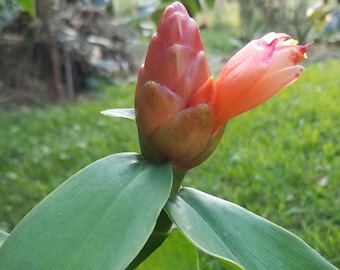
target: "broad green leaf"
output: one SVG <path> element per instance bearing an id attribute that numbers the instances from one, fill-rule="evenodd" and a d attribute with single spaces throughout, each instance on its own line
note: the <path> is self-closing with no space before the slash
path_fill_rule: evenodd
<path id="1" fill-rule="evenodd" d="M 139 154 L 131 153 L 123 153 L 109 156 L 94 162 L 73 176 L 36 206 L 19 224 L 12 232 L 0 249 L 0 263 L 1 269 L 12 270 L 56 270 L 65 269 L 70 270 L 101 269 L 124 269 L 133 259 L 146 242 L 154 227 L 158 216 L 167 200 L 171 190 L 172 176 L 171 168 L 168 164 L 157 166 L 147 163 Z"/>
<path id="2" fill-rule="evenodd" d="M 33 17 L 35 17 L 35 0 L 18 0 L 19 5 L 21 6 L 23 10 L 27 12 Z"/>
<path id="3" fill-rule="evenodd" d="M 120 109 L 110 109 L 100 112 L 104 115 L 112 117 L 118 117 L 125 118 L 130 120 L 135 121 L 135 110 L 132 108 L 122 108 Z"/>
<path id="4" fill-rule="evenodd" d="M 7 232 L 0 230 L 0 248 L 3 243 L 7 238 L 9 234 Z"/>
<path id="5" fill-rule="evenodd" d="M 199 248 L 211 255 L 235 262 L 247 270 L 332 270 L 337 269 L 327 261 L 300 239 L 286 230 L 254 214 L 239 206 L 191 188 L 184 188 L 177 194 L 170 198 L 165 208 L 168 214 L 187 238 L 191 241 Z M 231 264 L 231 269 L 234 269 Z"/>
<path id="6" fill-rule="evenodd" d="M 198 264 L 197 251 L 195 247 L 176 229 L 175 229 L 160 247 L 139 266 L 136 270 L 148 270 L 153 269 L 172 270 L 177 269 L 186 270 L 190 270 L 199 269 Z"/>

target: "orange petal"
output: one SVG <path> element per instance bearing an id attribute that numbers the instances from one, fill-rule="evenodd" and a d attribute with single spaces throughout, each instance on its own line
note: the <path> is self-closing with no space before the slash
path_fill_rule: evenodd
<path id="1" fill-rule="evenodd" d="M 249 43 L 227 62 L 218 76 L 216 83 L 216 101 L 215 105 L 216 111 L 216 126 L 222 125 L 227 122 L 230 108 L 234 106 L 237 101 L 242 98 L 246 91 L 254 85 L 266 72 L 269 66 L 274 49 L 272 45 L 260 40 L 256 40 Z"/>
<path id="2" fill-rule="evenodd" d="M 230 119 L 260 104 L 276 93 L 281 89 L 296 80 L 304 68 L 295 65 L 306 58 L 306 51 L 313 43 L 309 43 L 303 46 L 297 45 L 297 41 L 290 39 L 289 35 L 282 33 L 269 33 L 260 39 L 251 42 L 238 52 L 226 65 L 222 70 L 216 82 L 216 119 L 215 129 Z"/>
<path id="3" fill-rule="evenodd" d="M 248 103 L 251 108 L 260 104 L 271 97 L 282 89 L 286 87 L 296 81 L 304 69 L 302 66 L 298 65 L 297 66 L 293 66 L 285 68 L 269 74 L 265 76 L 257 82 L 244 98 L 244 103 L 246 104 Z"/>
<path id="4" fill-rule="evenodd" d="M 269 74 L 265 76 L 260 80 L 252 87 L 247 92 L 239 101 L 239 102 L 234 104 L 234 106 L 229 109 L 227 117 L 230 119 L 261 104 L 285 87 L 289 85 L 295 81 L 303 70 L 303 66 L 291 66 L 293 67 L 288 67 Z"/>
<path id="5" fill-rule="evenodd" d="M 209 104 L 213 105 L 215 101 L 216 95 L 216 91 L 215 82 L 212 76 L 199 88 L 200 89 L 196 91 L 191 100 L 190 107 L 192 107 L 201 104 Z"/>

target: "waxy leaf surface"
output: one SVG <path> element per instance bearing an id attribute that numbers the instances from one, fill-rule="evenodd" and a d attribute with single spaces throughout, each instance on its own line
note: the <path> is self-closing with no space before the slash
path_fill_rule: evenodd
<path id="1" fill-rule="evenodd" d="M 131 153 L 123 153 L 109 156 L 94 162 L 73 176 L 53 192 L 34 208 L 18 225 L 12 232 L 0 249 L 0 269 L 13 270 L 58 270 L 63 269 L 72 270 L 101 269 L 113 270 L 126 268 L 144 245 L 155 226 L 158 215 L 165 204 L 170 194 L 172 179 L 172 173 L 169 165 L 155 166 L 146 162 L 139 154 Z"/>
<path id="2" fill-rule="evenodd" d="M 183 188 L 179 193 L 170 198 L 165 208 L 170 217 L 187 238 L 199 248 L 209 254 L 223 260 L 224 259 L 228 269 L 235 269 L 258 270 L 333 270 L 338 269 L 327 261 L 300 239 L 286 230 L 264 219 L 235 204 L 229 202 L 190 188 Z"/>

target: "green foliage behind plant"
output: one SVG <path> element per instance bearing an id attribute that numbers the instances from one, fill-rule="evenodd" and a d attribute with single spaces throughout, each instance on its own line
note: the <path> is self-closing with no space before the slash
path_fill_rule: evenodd
<path id="1" fill-rule="evenodd" d="M 110 154 L 118 152 L 138 150 L 137 138 L 134 124 L 127 121 L 115 121 L 100 114 L 104 108 L 130 106 L 133 102 L 134 85 L 127 85 L 120 87 L 114 87 L 107 90 L 103 96 L 94 101 L 85 101 L 58 107 L 53 106 L 37 109 L 24 108 L 14 112 L 1 112 L 0 117 L 0 146 L 0 229 L 11 230 L 25 214 L 39 201 L 63 181 L 83 167 L 97 159 Z"/>
<path id="2" fill-rule="evenodd" d="M 340 178 L 340 148 L 338 141 L 340 130 L 337 124 L 340 109 L 336 102 L 340 85 L 337 68 L 339 64 L 338 60 L 311 64 L 297 83 L 260 107 L 231 121 L 216 153 L 202 166 L 190 172 L 183 185 L 190 185 L 237 203 L 258 214 L 292 231 L 300 236 L 334 264 L 340 267 L 340 257 L 337 250 L 340 245 L 340 191 L 338 183 Z M 45 108 L 33 109 L 25 108 L 15 112 L 0 111 L 0 229 L 9 230 L 40 200 L 64 180 L 81 168 L 99 158 L 113 153 L 127 151 L 139 151 L 134 123 L 127 121 L 109 118 L 98 114 L 102 110 L 115 107 L 131 107 L 133 103 L 134 85 L 108 87 L 94 100 L 88 100 L 59 107 L 50 106 Z M 203 264 L 214 269 L 214 262 L 210 260 Z"/>

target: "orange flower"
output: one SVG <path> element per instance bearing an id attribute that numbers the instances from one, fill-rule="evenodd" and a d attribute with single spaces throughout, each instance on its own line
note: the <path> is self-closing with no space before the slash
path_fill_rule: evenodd
<path id="1" fill-rule="evenodd" d="M 217 92 L 215 108 L 216 110 L 216 118 L 215 127 L 225 124 L 230 119 L 262 103 L 282 89 L 295 81 L 304 69 L 303 67 L 297 64 L 306 58 L 306 52 L 312 43 L 302 46 L 297 45 L 297 41 L 291 39 L 289 35 L 285 34 L 269 33 L 260 39 L 251 41 L 233 57 L 227 63 L 223 68 L 218 77 L 216 82 Z"/>
<path id="2" fill-rule="evenodd" d="M 156 162 L 170 162 L 175 167 L 184 170 L 197 166 L 211 155 L 217 146 L 223 134 L 225 126 L 230 119 L 260 104 L 284 87 L 296 80 L 304 68 L 296 64 L 305 58 L 305 53 L 310 45 L 300 46 L 286 34 L 270 33 L 260 39 L 252 41 L 234 56 L 223 68 L 215 83 L 210 73 L 197 24 L 189 16 L 184 6 L 177 2 L 165 9 L 156 32 L 151 39 L 144 64 L 140 69 L 136 87 L 135 104 L 136 119 L 142 153 L 146 158 Z"/>

